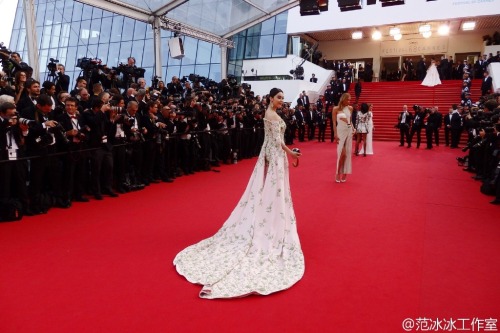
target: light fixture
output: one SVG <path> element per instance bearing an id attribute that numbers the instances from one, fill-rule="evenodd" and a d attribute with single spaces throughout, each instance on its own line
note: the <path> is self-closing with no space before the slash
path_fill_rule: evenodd
<path id="1" fill-rule="evenodd" d="M 400 34 L 400 29 L 396 27 L 391 27 L 389 31 L 390 36 L 394 36 L 398 34 Z"/>
<path id="2" fill-rule="evenodd" d="M 402 34 L 400 33 L 398 34 L 396 34 L 393 36 L 394 40 L 398 41 L 401 40 L 402 36 Z"/>
<path id="3" fill-rule="evenodd" d="M 423 33 L 431 30 L 431 28 L 430 24 L 422 24 L 424 25 L 420 25 L 419 29 L 419 33 Z"/>
<path id="4" fill-rule="evenodd" d="M 363 35 L 362 31 L 356 31 L 352 33 L 352 39 L 362 39 Z"/>
<path id="5" fill-rule="evenodd" d="M 422 35 L 424 38 L 428 38 L 431 37 L 432 33 L 431 31 L 426 31 L 422 33 Z"/>
<path id="6" fill-rule="evenodd" d="M 448 35 L 450 30 L 450 27 L 446 24 L 441 25 L 438 29 L 438 34 L 444 36 Z"/>
<path id="7" fill-rule="evenodd" d="M 467 21 L 462 24 L 462 30 L 466 31 L 470 30 L 474 30 L 475 28 L 476 22 L 474 21 Z"/>
<path id="8" fill-rule="evenodd" d="M 372 39 L 375 40 L 380 40 L 382 37 L 382 35 L 380 31 L 379 30 L 375 30 L 372 34 Z"/>

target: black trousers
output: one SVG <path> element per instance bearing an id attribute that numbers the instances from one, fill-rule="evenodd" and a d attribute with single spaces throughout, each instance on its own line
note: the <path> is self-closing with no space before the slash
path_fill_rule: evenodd
<path id="1" fill-rule="evenodd" d="M 419 148 L 421 143 L 421 132 L 422 128 L 419 126 L 413 126 L 410 133 L 410 139 L 409 146 L 411 146 L 413 139 L 413 138 L 416 133 L 417 147 L 418 148 Z"/>
<path id="2" fill-rule="evenodd" d="M 433 138 L 434 128 L 428 127 L 426 127 L 426 141 L 427 147 L 425 147 L 429 149 L 433 148 L 433 144 L 432 146 L 433 140 L 432 140 Z"/>
<path id="3" fill-rule="evenodd" d="M 450 144 L 451 128 L 448 128 L 446 125 L 444 129 L 445 139 L 445 145 L 447 146 L 451 145 Z"/>
<path id="4" fill-rule="evenodd" d="M 98 195 L 102 194 L 102 188 L 106 192 L 112 192 L 113 174 L 113 156 L 111 151 L 106 148 L 99 148 L 92 152 L 91 159 L 91 188 L 94 195 Z"/>
<path id="5" fill-rule="evenodd" d="M 27 161 L 23 160 L 12 160 L 10 161 L 0 161 L 0 200 L 5 200 L 15 198 L 21 202 L 23 210 L 27 210 L 29 207 L 29 202 L 28 189 L 26 184 L 27 176 Z"/>
<path id="6" fill-rule="evenodd" d="M 325 140 L 326 124 L 322 124 L 324 125 L 318 125 L 318 141 L 320 141 L 324 142 Z"/>
<path id="7" fill-rule="evenodd" d="M 410 138 L 410 131 L 409 126 L 404 124 L 400 124 L 400 145 L 404 145 L 405 141 L 406 142 L 409 144 L 411 143 Z"/>
<path id="8" fill-rule="evenodd" d="M 461 129 L 451 129 L 451 147 L 457 148 L 460 140 L 461 133 Z"/>

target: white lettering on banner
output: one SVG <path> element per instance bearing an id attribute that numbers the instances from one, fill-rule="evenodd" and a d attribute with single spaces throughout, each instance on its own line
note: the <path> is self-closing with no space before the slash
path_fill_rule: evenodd
<path id="1" fill-rule="evenodd" d="M 406 55 L 419 55 L 429 53 L 446 53 L 448 50 L 448 38 L 432 38 L 430 39 L 417 39 L 402 41 L 387 41 L 381 42 L 381 49 L 380 54 L 383 56 L 388 56 L 395 55 L 393 56 Z"/>

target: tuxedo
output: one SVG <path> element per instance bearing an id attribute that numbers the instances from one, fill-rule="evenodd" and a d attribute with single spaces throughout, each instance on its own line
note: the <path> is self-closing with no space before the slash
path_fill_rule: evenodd
<path id="1" fill-rule="evenodd" d="M 483 78 L 483 74 L 486 67 L 485 65 L 486 61 L 482 59 L 478 59 L 474 65 L 474 76 L 476 79 L 480 79 Z"/>
<path id="2" fill-rule="evenodd" d="M 318 142 L 325 142 L 325 135 L 327 123 L 327 116 L 326 111 L 324 112 L 319 112 L 317 116 L 318 130 Z"/>
<path id="3" fill-rule="evenodd" d="M 94 195 L 98 200 L 102 199 L 102 193 L 110 194 L 114 192 L 112 191 L 113 173 L 113 163 L 111 139 L 111 123 L 107 115 L 101 111 L 94 112 L 91 108 L 83 112 L 83 124 L 89 128 L 88 138 L 89 146 L 96 149 L 91 153 L 91 188 Z"/>
<path id="4" fill-rule="evenodd" d="M 482 96 L 484 96 L 488 94 L 493 90 L 492 87 L 492 79 L 489 75 L 485 77 L 482 79 L 481 90 Z"/>
<path id="5" fill-rule="evenodd" d="M 307 110 L 309 110 L 310 105 L 309 98 L 307 95 L 303 95 L 303 96 L 297 99 L 297 105 L 302 106 Z"/>
<path id="6" fill-rule="evenodd" d="M 462 119 L 460 115 L 457 110 L 454 110 L 451 115 L 450 123 L 451 135 L 451 148 L 458 148 L 458 146 L 462 129 Z"/>
<path id="7" fill-rule="evenodd" d="M 341 94 L 346 93 L 349 91 L 349 87 L 350 85 L 347 81 L 344 83 L 340 83 L 339 88 L 339 95 L 343 95 Z"/>
<path id="8" fill-rule="evenodd" d="M 452 113 L 450 113 L 444 116 L 444 123 L 445 141 L 445 145 L 448 146 L 449 146 L 450 142 L 451 128 L 451 123 Z"/>
<path id="9" fill-rule="evenodd" d="M 314 139 L 314 136 L 317 123 L 317 111 L 311 110 L 305 112 L 305 120 L 307 124 L 307 133 L 308 139 L 309 141 Z"/>
<path id="10" fill-rule="evenodd" d="M 90 156 L 88 152 L 82 152 L 81 150 L 86 148 L 85 137 L 89 134 L 85 131 L 85 127 L 81 116 L 76 114 L 72 116 L 65 112 L 56 117 L 56 119 L 66 132 L 66 136 L 69 142 L 68 144 L 69 152 L 67 155 L 63 155 L 62 158 L 63 178 L 62 187 L 63 198 L 66 200 L 83 200 L 83 195 L 85 191 L 85 185 L 88 181 L 88 170 L 87 168 L 89 156 Z M 75 129 L 78 130 L 78 134 L 74 136 L 71 132 Z"/>
<path id="11" fill-rule="evenodd" d="M 405 141 L 405 139 L 408 144 L 409 147 L 411 145 L 410 134 L 410 127 L 412 122 L 413 116 L 408 112 L 409 111 L 405 112 L 404 111 L 399 114 L 398 119 L 398 127 L 400 131 L 400 146 L 404 146 Z"/>
<path id="12" fill-rule="evenodd" d="M 438 130 L 441 123 L 441 116 L 439 113 L 435 112 L 431 113 L 427 116 L 425 121 L 426 131 L 427 149 L 431 149 L 433 148 L 432 143 L 432 138 L 434 133 Z M 436 144 L 438 144 L 438 137 L 436 137 Z"/>
<path id="13" fill-rule="evenodd" d="M 27 176 L 27 161 L 18 159 L 24 157 L 24 142 L 21 130 L 19 126 L 11 126 L 8 120 L 0 117 L 0 200 L 6 200 L 14 198 L 18 199 L 21 203 L 25 214 L 29 214 L 29 201 L 28 192 L 26 184 Z M 8 162 L 4 162 L 10 159 L 12 159 Z"/>
<path id="14" fill-rule="evenodd" d="M 419 148 L 421 143 L 421 131 L 423 127 L 425 114 L 423 112 L 419 111 L 420 112 L 416 112 L 413 118 L 413 122 L 411 127 L 410 138 L 410 142 L 409 146 L 411 147 L 411 144 L 413 140 L 414 135 L 416 134 L 417 136 L 417 143 L 416 147 Z"/>
<path id="15" fill-rule="evenodd" d="M 298 138 L 300 142 L 303 142 L 304 141 L 305 133 L 305 120 L 302 112 L 299 109 L 295 111 L 295 116 L 297 124 L 298 132 Z"/>
<path id="16" fill-rule="evenodd" d="M 310 82 L 315 83 L 317 83 L 317 78 L 310 78 Z"/>

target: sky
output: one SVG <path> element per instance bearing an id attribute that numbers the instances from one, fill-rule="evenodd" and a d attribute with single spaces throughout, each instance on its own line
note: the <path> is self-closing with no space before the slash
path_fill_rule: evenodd
<path id="1" fill-rule="evenodd" d="M 11 34 L 17 5 L 18 1 L 16 0 L 0 0 L 0 13 L 2 13 L 2 18 L 0 21 L 0 42 L 3 42 L 5 46 L 9 47 Z M 11 50 L 14 51 L 16 50 Z"/>

